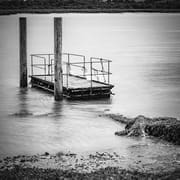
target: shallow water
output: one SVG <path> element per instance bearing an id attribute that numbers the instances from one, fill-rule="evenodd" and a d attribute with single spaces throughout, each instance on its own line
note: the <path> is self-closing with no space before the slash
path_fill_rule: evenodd
<path id="1" fill-rule="evenodd" d="M 112 59 L 112 64 L 111 69 L 113 73 L 111 81 L 116 87 L 112 90 L 115 94 L 111 99 L 90 101 L 71 101 L 55 102 L 52 95 L 35 89 L 28 88 L 27 90 L 18 88 L 18 15 L 12 16 L 4 16 L 0 17 L 0 109 L 0 156 L 2 157 L 10 155 L 43 153 L 47 151 L 51 153 L 56 153 L 60 151 L 84 152 L 101 151 L 117 151 L 123 156 L 127 157 L 134 162 L 138 157 L 143 156 L 145 162 L 149 162 L 158 157 L 166 157 L 164 162 L 171 163 L 167 157 L 176 157 L 180 151 L 180 147 L 172 145 L 166 142 L 146 137 L 142 138 L 138 138 L 118 137 L 114 135 L 115 131 L 123 129 L 125 127 L 110 119 L 99 116 L 105 112 L 117 112 L 126 116 L 136 116 L 140 114 L 148 116 L 171 116 L 180 118 L 180 48 L 180 22 L 179 14 L 135 14 L 126 13 L 122 14 L 80 15 L 63 14 L 63 51 L 68 52 L 84 54 L 88 56 L 98 56 Z M 53 52 L 53 15 L 28 15 L 28 55 L 32 53 L 44 53 Z"/>

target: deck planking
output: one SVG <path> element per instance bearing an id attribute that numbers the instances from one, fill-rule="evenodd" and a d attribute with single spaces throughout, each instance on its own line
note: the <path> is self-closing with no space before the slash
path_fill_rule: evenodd
<path id="1" fill-rule="evenodd" d="M 71 75 L 69 75 L 68 78 L 68 87 L 67 85 L 67 81 L 66 76 L 63 76 L 63 96 L 69 99 L 90 99 L 105 98 L 110 97 L 111 91 L 111 90 L 114 86 L 113 85 L 95 81 L 92 81 L 92 88 L 91 85 L 91 80 L 87 80 L 87 79 L 82 77 Z M 54 77 L 52 76 L 37 75 L 35 76 L 31 76 L 31 81 L 32 87 L 35 87 L 40 88 L 46 91 L 52 92 L 53 94 L 54 90 Z"/>
<path id="2" fill-rule="evenodd" d="M 68 89 L 73 89 L 86 88 L 90 88 L 91 86 L 91 81 L 86 79 L 82 77 L 72 76 L 68 76 Z M 32 76 L 40 79 L 41 79 L 45 81 L 52 82 L 53 84 L 54 80 L 54 77 L 50 76 Z M 108 87 L 109 85 L 107 84 L 95 81 L 92 81 L 92 87 Z M 63 76 L 63 87 L 66 87 L 67 89 L 67 77 L 65 76 Z"/>

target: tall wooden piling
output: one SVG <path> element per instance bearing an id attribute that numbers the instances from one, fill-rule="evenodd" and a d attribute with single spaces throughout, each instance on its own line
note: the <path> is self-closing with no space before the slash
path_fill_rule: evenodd
<path id="1" fill-rule="evenodd" d="M 27 36 L 26 23 L 26 19 L 25 17 L 21 17 L 20 19 L 19 17 L 19 46 L 20 62 L 20 87 L 27 87 L 28 83 L 27 78 Z"/>
<path id="2" fill-rule="evenodd" d="M 62 18 L 61 18 L 57 17 L 59 18 L 54 18 L 54 57 L 54 71 L 55 75 L 54 90 L 54 96 L 55 100 L 62 100 L 63 98 L 63 83 L 62 66 Z"/>

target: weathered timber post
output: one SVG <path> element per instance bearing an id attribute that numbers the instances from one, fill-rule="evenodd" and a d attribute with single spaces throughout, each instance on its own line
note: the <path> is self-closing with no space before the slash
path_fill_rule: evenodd
<path id="1" fill-rule="evenodd" d="M 25 17 L 21 17 L 20 19 L 19 17 L 19 45 L 20 61 L 20 87 L 27 87 L 28 83 L 27 76 L 27 36 L 26 23 L 26 19 Z"/>
<path id="2" fill-rule="evenodd" d="M 54 71 L 55 75 L 54 80 L 55 80 L 54 85 L 54 96 L 55 100 L 62 100 L 63 98 L 63 83 L 62 66 L 62 18 L 54 18 Z"/>

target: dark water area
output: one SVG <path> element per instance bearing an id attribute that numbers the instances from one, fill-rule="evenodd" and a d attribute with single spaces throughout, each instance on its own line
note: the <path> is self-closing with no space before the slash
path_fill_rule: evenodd
<path id="1" fill-rule="evenodd" d="M 100 151 L 117 151 L 123 156 L 128 157 L 130 163 L 140 156 L 144 157 L 143 162 L 149 162 L 156 161 L 171 164 L 173 157 L 177 157 L 180 151 L 180 147 L 157 139 L 146 137 L 139 138 L 119 137 L 115 136 L 113 132 L 122 130 L 124 126 L 106 117 L 98 116 L 104 113 L 119 113 L 130 117 L 134 117 L 141 114 L 149 117 L 166 116 L 170 116 L 180 118 L 180 25 L 180 21 L 179 14 L 137 14 L 126 13 L 124 14 L 100 14 L 102 15 L 79 14 L 69 15 L 63 14 L 63 51 L 66 52 L 84 54 L 88 57 L 93 56 L 102 57 L 112 59 L 112 63 L 111 70 L 113 74 L 111 78 L 111 83 L 115 85 L 113 91 L 114 95 L 109 99 L 86 101 L 68 101 L 64 99 L 62 102 L 55 102 L 53 95 L 32 88 L 22 89 L 18 88 L 19 71 L 18 38 L 18 15 L 0 17 L 0 157 L 22 154 L 32 154 L 43 153 L 47 151 L 51 153 L 56 153 L 60 151 L 69 151 L 82 153 Z M 29 54 L 33 53 L 49 53 L 53 52 L 53 17 L 56 15 L 26 15 L 28 18 L 28 65 L 30 62 Z"/>

